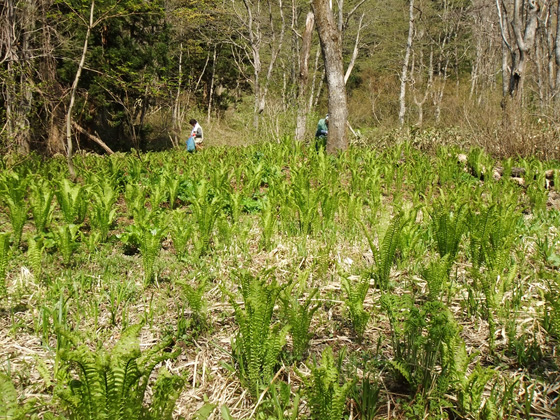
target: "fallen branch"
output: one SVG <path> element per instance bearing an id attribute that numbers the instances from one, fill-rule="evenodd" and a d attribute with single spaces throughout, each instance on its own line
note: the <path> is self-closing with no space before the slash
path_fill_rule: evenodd
<path id="1" fill-rule="evenodd" d="M 109 154 L 114 154 L 114 153 L 99 137 L 92 134 L 88 132 L 83 128 L 76 123 L 77 122 L 72 122 L 72 126 L 80 133 L 83 134 L 93 141 L 99 145 Z"/>

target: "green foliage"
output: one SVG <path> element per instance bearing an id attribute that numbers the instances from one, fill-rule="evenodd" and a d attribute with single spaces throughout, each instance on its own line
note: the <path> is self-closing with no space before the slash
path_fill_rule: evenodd
<path id="1" fill-rule="evenodd" d="M 260 216 L 262 227 L 262 234 L 261 241 L 262 245 L 265 250 L 270 250 L 272 246 L 272 238 L 277 228 L 277 216 L 273 205 L 271 199 L 264 200 L 263 208 L 260 214 Z"/>
<path id="2" fill-rule="evenodd" d="M 144 280 L 147 285 L 155 279 L 156 275 L 155 263 L 161 249 L 161 242 L 168 229 L 168 225 L 167 218 L 163 216 L 155 216 L 151 222 L 142 222 L 127 226 L 126 230 L 120 237 L 123 242 L 126 246 L 139 248 L 142 259 L 142 263 L 144 271 Z"/>
<path id="3" fill-rule="evenodd" d="M 375 267 L 373 273 L 375 283 L 377 287 L 384 290 L 389 287 L 389 282 L 390 272 L 396 258 L 396 254 L 400 233 L 404 225 L 402 218 L 402 214 L 396 214 L 391 221 L 380 243 L 376 246 L 373 238 L 364 226 L 364 231 L 375 260 Z"/>
<path id="4" fill-rule="evenodd" d="M 267 395 L 262 401 L 258 408 L 256 415 L 256 419 L 263 420 L 294 420 L 298 419 L 300 400 L 300 394 L 298 390 L 294 395 L 290 386 L 290 385 L 284 382 L 272 383 Z"/>
<path id="5" fill-rule="evenodd" d="M 313 287 L 308 295 L 304 297 L 304 292 L 307 288 L 307 280 L 310 274 L 307 270 L 300 277 L 297 282 L 293 282 L 284 290 L 280 296 L 283 306 L 283 316 L 289 326 L 292 339 L 292 356 L 294 360 L 301 361 L 307 352 L 312 334 L 310 332 L 310 327 L 312 319 L 319 306 L 317 303 L 312 303 L 319 290 Z"/>
<path id="6" fill-rule="evenodd" d="M 10 239 L 11 235 L 8 233 L 0 232 L 0 296 L 6 294 L 6 285 L 5 281 L 6 277 L 9 258 L 10 246 Z"/>
<path id="7" fill-rule="evenodd" d="M 364 309 L 363 305 L 369 289 L 369 278 L 356 279 L 352 283 L 350 278 L 346 277 L 342 277 L 341 281 L 341 285 L 346 295 L 345 302 L 347 306 L 355 333 L 357 334 L 359 340 L 362 340 L 368 322 L 370 318 L 370 314 Z"/>
<path id="8" fill-rule="evenodd" d="M 164 367 L 157 372 L 157 379 L 153 382 L 153 372 L 156 366 L 163 361 L 174 358 L 178 355 L 178 351 L 170 353 L 165 351 L 171 342 L 163 342 L 144 352 L 141 351 L 138 338 L 141 326 L 137 325 L 126 330 L 110 352 L 102 347 L 94 351 L 83 344 L 78 344 L 79 338 L 69 333 L 65 333 L 70 345 L 58 353 L 61 363 L 57 376 L 55 394 L 70 413 L 70 419 L 114 420 L 121 419 L 147 419 L 160 420 L 171 419 L 174 405 L 185 382 L 181 377 L 170 375 Z M 146 390 L 150 384 L 153 392 L 148 405 Z"/>
<path id="9" fill-rule="evenodd" d="M 180 286 L 182 287 L 182 296 L 186 301 L 192 312 L 192 317 L 194 325 L 192 327 L 200 331 L 201 330 L 206 329 L 208 321 L 207 314 L 207 300 L 204 298 L 208 288 L 208 279 L 204 276 L 198 279 L 194 279 L 197 284 L 194 286 L 186 282 L 180 282 Z"/>
<path id="10" fill-rule="evenodd" d="M 100 232 L 100 241 L 103 242 L 107 239 L 109 231 L 115 221 L 117 213 L 115 206 L 118 197 L 117 186 L 114 184 L 106 180 L 100 180 L 94 187 L 92 190 L 92 207 L 90 213 L 90 221 L 92 226 Z"/>
<path id="11" fill-rule="evenodd" d="M 236 321 L 239 329 L 232 343 L 233 358 L 236 364 L 241 381 L 250 391 L 253 396 L 257 396 L 262 387 L 267 386 L 273 377 L 279 362 L 280 353 L 285 343 L 288 328 L 274 323 L 272 318 L 275 304 L 282 289 L 274 279 L 269 283 L 266 273 L 262 273 L 260 278 L 255 277 L 245 270 L 238 274 L 240 290 L 243 298 L 244 307 L 237 303 L 234 295 L 227 290 L 223 291 L 230 296 L 230 301 L 234 308 Z"/>
<path id="12" fill-rule="evenodd" d="M 341 420 L 345 407 L 347 396 L 353 385 L 353 381 L 348 381 L 341 385 L 339 384 L 340 378 L 340 372 L 334 358 L 332 348 L 327 346 L 322 354 L 321 365 L 314 364 L 309 366 L 311 370 L 311 378 L 306 378 L 301 375 L 305 385 L 305 392 L 308 398 L 308 402 L 310 410 L 311 419 L 318 420 Z"/>
<path id="13" fill-rule="evenodd" d="M 421 308 L 414 305 L 410 297 L 385 294 L 381 300 L 382 308 L 387 314 L 391 327 L 391 339 L 394 355 L 394 359 L 390 360 L 390 364 L 397 376 L 405 380 L 414 392 L 418 392 L 428 395 L 434 392 L 442 396 L 451 387 L 455 385 L 466 368 L 467 359 L 464 341 L 459 337 L 460 328 L 447 307 L 439 302 L 426 302 Z"/>
<path id="14" fill-rule="evenodd" d="M 63 262 L 66 265 L 70 265 L 72 261 L 72 257 L 75 251 L 79 245 L 78 241 L 80 232 L 79 230 L 79 226 L 74 224 L 64 224 L 57 227 L 53 232 L 54 237 L 58 251 L 61 253 Z"/>
<path id="15" fill-rule="evenodd" d="M 22 403 L 18 397 L 17 391 L 14 386 L 9 376 L 5 375 L 4 373 L 0 373 L 0 419 L 15 420 L 23 420 L 37 417 L 33 416 L 32 418 L 29 414 L 33 411 L 33 403 L 31 402 Z"/>
<path id="16" fill-rule="evenodd" d="M 87 187 L 73 183 L 69 180 L 65 178 L 58 182 L 58 188 L 54 191 L 65 221 L 69 224 L 81 224 L 85 219 L 87 213 L 89 193 Z"/>
<path id="17" fill-rule="evenodd" d="M 443 257 L 436 258 L 429 262 L 428 266 L 421 271 L 421 275 L 424 280 L 426 280 L 428 289 L 428 299 L 432 301 L 437 301 L 442 300 L 442 294 L 449 285 L 449 277 L 450 265 L 449 260 L 450 254 L 448 254 Z"/>
<path id="18" fill-rule="evenodd" d="M 314 222 L 318 219 L 320 202 L 322 193 L 320 189 L 312 187 L 310 181 L 310 175 L 307 168 L 303 167 L 292 173 L 292 184 L 288 194 L 288 199 L 296 211 L 299 229 L 299 232 L 303 235 L 307 235 L 313 232 Z"/>
<path id="19" fill-rule="evenodd" d="M 144 187 L 136 184 L 126 184 L 124 196 L 127 208 L 127 213 L 129 218 L 133 218 L 134 220 L 139 221 L 144 219 L 146 214 L 146 195 Z"/>
<path id="20" fill-rule="evenodd" d="M 219 197 L 214 195 L 207 182 L 202 179 L 198 184 L 189 198 L 193 221 L 195 228 L 193 228 L 193 239 L 195 250 L 197 255 L 204 255 L 209 249 L 214 228 L 215 223 L 220 213 L 222 203 Z"/>
<path id="21" fill-rule="evenodd" d="M 444 198 L 440 203 L 435 203 L 431 214 L 433 234 L 434 234 L 437 246 L 437 251 L 442 258 L 449 255 L 448 261 L 453 262 L 456 258 L 461 240 L 466 229 L 466 214 L 464 205 L 459 206 L 457 209 L 453 209 L 454 203 L 447 202 Z"/>
<path id="22" fill-rule="evenodd" d="M 188 254 L 188 248 L 189 242 L 192 236 L 193 224 L 192 226 L 191 220 L 181 209 L 177 209 L 172 214 L 171 218 L 170 233 L 174 248 L 178 259 L 181 260 L 185 259 Z"/>
<path id="23" fill-rule="evenodd" d="M 25 199 L 27 191 L 27 178 L 22 177 L 13 172 L 9 172 L 0 177 L 0 195 L 1 199 L 7 207 L 9 219 L 12 227 L 13 235 L 12 239 L 16 248 L 19 247 L 24 226 L 28 218 L 28 205 Z"/>
<path id="24" fill-rule="evenodd" d="M 42 180 L 38 180 L 37 182 L 31 184 L 31 193 L 29 199 L 29 201 L 34 223 L 38 233 L 43 233 L 49 226 L 52 220 L 54 209 L 52 203 L 54 195 L 54 192 L 50 184 L 46 181 Z"/>
<path id="25" fill-rule="evenodd" d="M 475 211 L 471 211 L 468 217 L 468 225 L 470 241 L 469 245 L 471 261 L 475 270 L 484 264 L 491 269 L 499 270 L 505 266 L 513 241 L 520 214 L 510 205 L 503 206 L 491 205 Z"/>
<path id="26" fill-rule="evenodd" d="M 350 392 L 350 397 L 354 400 L 359 418 L 365 420 L 374 420 L 380 408 L 380 388 L 378 383 L 373 381 L 369 374 L 364 374 L 360 381 L 355 381 Z"/>
<path id="27" fill-rule="evenodd" d="M 485 409 L 486 403 L 484 397 L 485 390 L 489 383 L 495 376 L 495 372 L 487 368 L 483 368 L 477 364 L 472 372 L 463 378 L 462 379 L 457 394 L 457 406 L 459 413 L 465 415 L 469 414 L 473 415 L 480 414 L 484 412 L 488 412 L 491 407 L 491 403 L 489 403 L 488 408 Z"/>
<path id="28" fill-rule="evenodd" d="M 43 259 L 45 247 L 44 242 L 41 237 L 33 238 L 35 237 L 29 237 L 27 241 L 28 245 L 27 254 L 30 267 L 36 279 L 39 280 L 42 278 L 43 270 Z"/>

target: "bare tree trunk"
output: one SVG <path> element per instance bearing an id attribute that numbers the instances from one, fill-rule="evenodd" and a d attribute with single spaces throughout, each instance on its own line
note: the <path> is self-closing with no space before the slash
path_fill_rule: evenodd
<path id="1" fill-rule="evenodd" d="M 73 155 L 72 134 L 72 113 L 75 100 L 75 96 L 77 88 L 85 62 L 86 55 L 88 47 L 89 36 L 93 27 L 93 21 L 95 2 L 96 1 L 92 0 L 91 3 L 89 22 L 86 33 L 81 57 L 71 90 L 70 95 L 70 101 L 67 112 L 66 123 L 67 160 L 70 177 L 73 179 L 77 178 L 72 159 Z"/>
<path id="2" fill-rule="evenodd" d="M 181 42 L 180 47 L 178 69 L 178 77 L 177 90 L 174 101 L 172 113 L 172 136 L 171 138 L 173 147 L 178 147 L 180 143 L 180 137 L 182 129 L 181 121 L 179 117 L 180 113 L 180 97 L 183 73 L 182 68 L 183 45 Z"/>
<path id="3" fill-rule="evenodd" d="M 404 119 L 406 112 L 406 86 L 408 82 L 408 69 L 413 40 L 414 26 L 414 0 L 410 0 L 409 9 L 409 28 L 407 40 L 407 44 L 401 74 L 401 82 L 399 100 L 400 105 L 398 117 L 400 127 L 404 127 Z"/>
<path id="4" fill-rule="evenodd" d="M 418 72 L 420 81 L 421 83 L 425 72 L 427 81 L 423 87 L 423 93 L 421 96 L 416 93 L 420 91 L 416 87 L 417 80 L 414 76 L 415 60 L 413 55 L 413 62 L 411 72 L 412 82 L 413 100 L 417 107 L 418 117 L 417 122 L 417 126 L 420 127 L 423 125 L 423 106 L 427 99 L 431 91 L 433 83 L 433 51 L 430 51 L 429 63 L 427 67 L 424 64 L 423 55 L 421 51 L 420 55 L 420 67 Z"/>
<path id="5" fill-rule="evenodd" d="M 362 14 L 359 21 L 357 33 L 353 51 L 352 57 L 345 74 L 344 79 L 345 84 L 346 84 L 348 80 L 355 65 L 356 60 L 358 55 L 359 49 L 360 33 L 362 29 L 362 23 L 365 16 L 365 14 Z"/>
<path id="6" fill-rule="evenodd" d="M 555 107 L 557 116 L 560 111 L 560 0 L 557 4 L 556 19 L 556 32 L 554 54 L 555 58 L 556 70 L 556 77 L 555 81 L 554 92 L 555 102 L 557 106 Z"/>
<path id="7" fill-rule="evenodd" d="M 65 93 L 57 79 L 55 49 L 53 42 L 53 35 L 54 30 L 48 17 L 49 12 L 52 4 L 52 0 L 41 0 L 40 4 L 41 10 L 39 14 L 40 18 L 41 31 L 41 60 L 39 66 L 39 77 L 44 90 L 42 99 L 43 103 L 43 107 L 46 117 L 46 151 L 50 154 L 61 154 L 65 153 L 65 142 L 64 129 L 66 116 L 64 110 L 64 101 Z"/>
<path id="8" fill-rule="evenodd" d="M 329 123 L 329 128 L 327 146 L 328 153 L 335 153 L 348 148 L 348 140 L 346 132 L 348 113 L 346 91 L 344 81 L 344 71 L 342 57 L 341 35 L 335 22 L 332 10 L 329 7 L 328 0 L 312 0 L 312 7 L 315 14 L 320 42 L 325 64 L 328 91 Z"/>
<path id="9" fill-rule="evenodd" d="M 298 80 L 298 104 L 296 130 L 295 139 L 299 141 L 304 140 L 307 120 L 307 115 L 309 108 L 306 106 L 307 100 L 306 96 L 308 84 L 308 64 L 311 46 L 311 43 L 314 26 L 314 16 L 312 12 L 309 12 L 306 19 L 306 25 L 302 37 L 302 48 L 300 54 L 300 60 Z"/>
<path id="10" fill-rule="evenodd" d="M 6 0 L 2 8 L 0 19 L 1 32 L 0 39 L 0 63 L 6 62 L 6 77 L 3 84 L 6 125 L 5 127 L 8 149 L 19 154 L 28 154 L 30 150 L 31 128 L 30 117 L 33 100 L 33 95 L 31 77 L 33 67 L 31 53 L 31 37 L 34 31 L 36 19 L 35 14 L 35 4 L 30 0 L 26 0 L 17 5 L 11 0 Z"/>
<path id="11" fill-rule="evenodd" d="M 218 46 L 214 45 L 213 59 L 212 70 L 210 87 L 209 92 L 208 110 L 207 115 L 207 123 L 209 124 L 210 123 L 213 101 L 214 89 L 215 73 L 216 69 L 217 51 L 217 47 Z"/>
<path id="12" fill-rule="evenodd" d="M 536 0 L 527 0 L 527 16 L 525 24 L 523 29 L 523 21 L 522 0 L 515 0 L 514 7 L 513 21 L 511 23 L 517 48 L 512 57 L 512 65 L 509 86 L 509 93 L 512 97 L 516 96 L 520 99 L 522 98 L 524 77 L 527 55 L 534 45 L 536 31 L 538 23 L 537 14 L 539 10 L 539 6 Z"/>
<path id="13" fill-rule="evenodd" d="M 319 59 L 321 55 L 321 50 L 317 48 L 316 53 L 314 67 L 312 83 L 311 84 L 311 89 L 309 97 L 309 109 L 312 109 L 315 104 L 316 106 L 316 99 L 315 90 L 320 91 L 322 82 L 324 76 L 324 72 L 322 70 L 319 78 L 317 77 L 319 65 Z"/>

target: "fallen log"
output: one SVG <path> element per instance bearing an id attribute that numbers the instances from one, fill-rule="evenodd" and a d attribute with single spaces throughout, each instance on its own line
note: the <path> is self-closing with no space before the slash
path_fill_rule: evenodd
<path id="1" fill-rule="evenodd" d="M 82 127 L 75 122 L 72 123 L 72 124 L 75 130 L 76 129 L 79 133 L 83 134 L 91 140 L 93 141 L 102 147 L 109 155 L 114 153 L 99 137 L 92 134 L 88 132 Z"/>

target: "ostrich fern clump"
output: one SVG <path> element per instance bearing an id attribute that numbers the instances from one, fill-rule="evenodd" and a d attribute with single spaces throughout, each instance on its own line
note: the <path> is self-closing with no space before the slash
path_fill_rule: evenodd
<path id="1" fill-rule="evenodd" d="M 29 197 L 29 202 L 33 219 L 37 232 L 40 233 L 44 232 L 50 224 L 54 210 L 53 201 L 54 193 L 52 188 L 48 182 L 43 180 L 39 180 L 31 185 L 31 193 Z"/>
<path id="2" fill-rule="evenodd" d="M 69 224 L 79 224 L 84 221 L 87 213 L 88 201 L 88 188 L 79 184 L 75 184 L 65 178 L 58 183 L 58 188 L 54 191 L 65 221 Z"/>
<path id="3" fill-rule="evenodd" d="M 352 282 L 350 278 L 342 277 L 341 284 L 346 296 L 345 300 L 352 323 L 353 328 L 360 341 L 362 340 L 368 322 L 370 318 L 370 314 L 364 309 L 363 305 L 369 289 L 369 279 L 365 278 Z"/>
<path id="4" fill-rule="evenodd" d="M 327 347 L 322 354 L 321 365 L 314 364 L 310 366 L 311 372 L 311 378 L 305 378 L 300 374 L 303 378 L 311 414 L 311 418 L 315 420 L 341 420 L 346 404 L 346 398 L 352 387 L 353 382 L 349 381 L 340 386 L 339 381 L 340 374 L 338 366 L 335 361 L 331 347 Z"/>
<path id="5" fill-rule="evenodd" d="M 137 325 L 126 329 L 113 349 L 109 351 L 103 348 L 93 351 L 83 344 L 78 344 L 78 338 L 70 333 L 64 333 L 69 342 L 69 346 L 59 351 L 58 356 L 62 364 L 57 374 L 57 382 L 55 393 L 69 413 L 71 419 L 88 420 L 171 420 L 175 403 L 184 384 L 183 378 L 171 375 L 163 368 L 158 371 L 156 381 L 152 380 L 153 372 L 159 363 L 177 356 L 178 352 L 166 352 L 165 349 L 170 345 L 170 341 L 165 341 L 147 351 L 141 352 L 138 338 L 141 326 Z M 147 403 L 146 391 L 152 381 L 153 395 Z"/>
<path id="6" fill-rule="evenodd" d="M 375 245 L 373 238 L 369 233 L 367 229 L 363 225 L 363 230 L 367 239 L 375 261 L 375 267 L 373 273 L 376 286 L 381 289 L 387 289 L 389 286 L 390 271 L 396 259 L 396 254 L 399 241 L 399 236 L 404 225 L 402 214 L 399 213 L 394 216 L 378 246 Z"/>
<path id="7" fill-rule="evenodd" d="M 74 224 L 65 224 L 61 225 L 53 232 L 56 242 L 57 249 L 58 249 L 62 256 L 63 263 L 66 265 L 70 265 L 72 261 L 72 257 L 75 251 L 79 245 L 78 241 L 80 232 L 79 230 L 79 226 Z"/>
<path id="8" fill-rule="evenodd" d="M 110 229 L 116 219 L 117 211 L 115 204 L 118 197 L 116 186 L 109 182 L 104 182 L 104 183 L 96 185 L 92 192 L 92 196 L 93 200 L 90 220 L 93 227 L 95 227 L 100 233 L 100 241 L 102 242 L 106 240 Z"/>
<path id="9" fill-rule="evenodd" d="M 381 304 L 389 319 L 391 327 L 391 338 L 394 356 L 390 363 L 397 377 L 403 380 L 414 391 L 427 395 L 433 392 L 443 395 L 451 387 L 457 385 L 464 374 L 467 366 L 466 362 L 467 358 L 464 342 L 459 335 L 460 328 L 447 307 L 441 302 L 426 302 L 421 308 L 414 305 L 410 297 L 387 294 L 382 297 Z"/>
<path id="10" fill-rule="evenodd" d="M 434 208 L 431 214 L 433 232 L 436 242 L 438 254 L 443 258 L 449 255 L 449 261 L 453 262 L 456 258 L 461 240 L 466 229 L 465 206 L 460 206 L 455 212 L 450 205 L 446 203 L 439 203 L 434 205 Z"/>
<path id="11" fill-rule="evenodd" d="M 267 386 L 276 372 L 282 348 L 286 342 L 288 327 L 273 323 L 272 317 L 276 301 L 282 289 L 277 283 L 275 279 L 268 283 L 266 274 L 262 278 L 258 278 L 243 270 L 239 275 L 241 293 L 244 301 L 244 307 L 237 303 L 234 295 L 224 290 L 229 296 L 235 312 L 235 318 L 239 328 L 232 344 L 233 356 L 237 366 L 242 383 L 247 387 L 254 396 L 258 395 L 262 387 Z"/>
<path id="12" fill-rule="evenodd" d="M 0 296 L 6 294 L 6 284 L 5 282 L 9 257 L 10 245 L 10 233 L 0 233 Z"/>
<path id="13" fill-rule="evenodd" d="M 319 307 L 318 303 L 314 303 L 314 299 L 319 290 L 317 288 L 313 288 L 306 298 L 303 297 L 303 291 L 306 287 L 306 281 L 309 276 L 309 272 L 305 272 L 298 283 L 293 283 L 283 291 L 280 296 L 283 306 L 284 319 L 286 319 L 290 328 L 290 334 L 292 338 L 292 356 L 294 360 L 301 361 L 308 350 L 310 340 L 312 335 L 310 332 L 310 326 L 313 316 Z"/>

